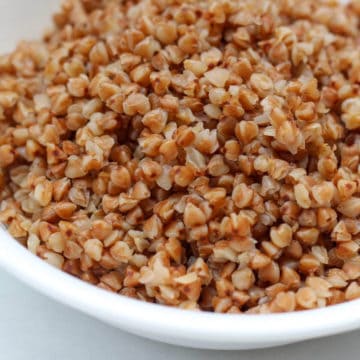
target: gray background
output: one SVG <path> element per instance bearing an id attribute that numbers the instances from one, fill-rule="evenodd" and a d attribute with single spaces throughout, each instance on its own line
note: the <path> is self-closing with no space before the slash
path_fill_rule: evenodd
<path id="1" fill-rule="evenodd" d="M 44 297 L 1 270 L 0 271 L 0 360 L 26 360 L 30 359 L 43 360 L 111 360 L 115 359 L 130 360 L 154 359 L 159 360 L 178 360 L 187 359 L 206 360 L 219 359 L 223 360 L 242 359 L 260 360 L 265 359 L 290 360 L 337 360 L 358 359 L 360 350 L 360 331 L 278 348 L 249 351 L 207 351 L 187 349 L 154 342 L 127 334 Z"/>

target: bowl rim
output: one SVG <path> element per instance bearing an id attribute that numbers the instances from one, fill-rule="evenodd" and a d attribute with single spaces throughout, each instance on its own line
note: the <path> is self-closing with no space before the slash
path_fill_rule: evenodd
<path id="1" fill-rule="evenodd" d="M 329 335 L 352 330 L 360 327 L 360 299 L 324 308 L 280 314 L 221 314 L 206 312 L 184 310 L 163 305 L 148 303 L 109 292 L 74 277 L 48 264 L 34 255 L 9 235 L 5 229 L 0 227 L 0 266 L 25 283 L 57 301 L 130 332 L 140 334 L 145 337 L 152 338 L 163 336 L 167 338 L 181 339 L 187 342 L 199 341 L 204 343 L 239 344 L 247 342 L 252 344 L 273 343 L 286 343 Z"/>

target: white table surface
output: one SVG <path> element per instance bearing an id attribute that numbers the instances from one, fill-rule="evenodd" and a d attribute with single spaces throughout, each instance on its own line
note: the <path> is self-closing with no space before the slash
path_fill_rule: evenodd
<path id="1" fill-rule="evenodd" d="M 180 360 L 184 359 L 209 360 L 226 360 L 239 359 L 260 360 L 264 359 L 271 360 L 337 360 L 358 359 L 360 350 L 360 331 L 278 348 L 249 351 L 212 351 L 194 350 L 157 343 L 127 334 L 53 301 L 29 288 L 0 269 L 0 360 L 111 360 L 115 359 L 128 360 L 153 360 Z"/>

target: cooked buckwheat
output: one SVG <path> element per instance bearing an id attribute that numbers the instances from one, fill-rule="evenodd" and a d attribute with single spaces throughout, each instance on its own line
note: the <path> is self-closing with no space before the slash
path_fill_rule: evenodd
<path id="1" fill-rule="evenodd" d="M 0 222 L 32 252 L 54 266 L 101 288 L 142 300 L 189 309 L 235 313 L 264 313 L 311 309 L 360 298 L 360 63 L 359 0 L 353 0 L 346 6 L 333 1 L 256 0 L 145 0 L 131 1 L 66 0 L 54 18 L 54 28 L 41 41 L 21 42 L 13 52 L 0 57 Z"/>

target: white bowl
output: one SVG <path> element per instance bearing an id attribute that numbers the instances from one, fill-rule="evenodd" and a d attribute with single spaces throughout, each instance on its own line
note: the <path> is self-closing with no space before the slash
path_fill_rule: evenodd
<path id="1" fill-rule="evenodd" d="M 168 343 L 198 348 L 217 349 L 246 349 L 276 346 L 334 334 L 360 328 L 360 300 L 315 310 L 282 314 L 260 315 L 234 315 L 187 311 L 143 302 L 114 294 L 90 285 L 52 267 L 33 255 L 12 238 L 4 229 L 0 227 L 0 266 L 27 284 L 52 298 L 121 329 L 144 337 Z M 55 0 L 38 0 L 34 1 L 22 0 L 0 0 L 0 51 L 6 51 L 13 47 L 19 39 L 39 36 L 43 23 L 48 24 L 51 12 L 59 2 Z"/>
<path id="2" fill-rule="evenodd" d="M 50 297 L 121 329 L 144 337 L 168 343 L 198 348 L 217 349 L 246 349 L 276 346 L 334 334 L 360 328 L 360 299 L 350 302 L 321 309 L 281 314 L 257 315 L 220 314 L 190 311 L 142 302 L 109 292 L 88 284 L 61 271 L 49 265 L 32 254 L 12 238 L 4 229 L 0 228 L 0 264 L 17 278 Z"/>

